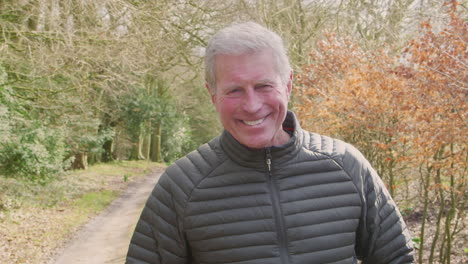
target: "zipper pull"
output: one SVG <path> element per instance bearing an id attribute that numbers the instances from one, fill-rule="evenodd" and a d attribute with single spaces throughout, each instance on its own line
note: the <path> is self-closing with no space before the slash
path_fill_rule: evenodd
<path id="1" fill-rule="evenodd" d="M 271 157 L 270 148 L 267 148 L 266 151 L 266 163 L 268 167 L 268 171 L 271 172 Z"/>

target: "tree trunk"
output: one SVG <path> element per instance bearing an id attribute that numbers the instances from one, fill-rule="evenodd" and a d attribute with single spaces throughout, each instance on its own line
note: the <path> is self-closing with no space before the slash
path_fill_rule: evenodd
<path id="1" fill-rule="evenodd" d="M 143 146 L 143 153 L 146 160 L 150 160 L 151 159 L 150 155 L 151 147 L 151 143 L 152 137 L 150 132 L 151 128 L 151 121 L 148 121 L 144 123 L 146 123 L 146 127 L 145 132 Z"/>
<path id="2" fill-rule="evenodd" d="M 133 144 L 132 143 L 132 147 L 129 159 L 132 160 L 138 160 L 139 158 L 138 151 L 138 147 L 139 143 L 137 142 Z"/>
<path id="3" fill-rule="evenodd" d="M 114 140 L 110 139 L 106 141 L 105 141 L 102 147 L 103 147 L 103 151 L 101 159 L 102 162 L 109 162 L 114 160 L 112 153 L 113 141 Z"/>
<path id="4" fill-rule="evenodd" d="M 442 187 L 442 183 L 440 175 L 440 169 L 437 169 L 435 180 L 435 183 L 439 185 L 439 187 L 436 191 L 438 192 L 439 196 L 439 212 L 437 217 L 436 228 L 432 242 L 432 244 L 428 261 L 428 263 L 433 263 L 434 261 L 434 256 L 439 238 L 439 237 L 441 230 L 442 219 L 445 212 L 445 200 L 444 191 Z"/>
<path id="5" fill-rule="evenodd" d="M 155 128 L 152 135 L 152 141 L 151 148 L 152 146 L 151 153 L 151 160 L 155 162 L 160 162 L 162 161 L 161 152 L 161 127 L 160 123 L 155 124 Z"/>
<path id="6" fill-rule="evenodd" d="M 431 175 L 432 167 L 428 167 L 426 172 L 424 174 L 421 170 L 420 172 L 421 176 L 421 180 L 423 184 L 423 213 L 421 226 L 420 231 L 420 243 L 418 253 L 418 262 L 419 264 L 423 264 L 423 255 L 425 243 L 425 238 L 426 218 L 428 217 L 429 205 L 429 192 Z M 422 168 L 419 169 L 422 170 Z"/>
<path id="7" fill-rule="evenodd" d="M 87 162 L 88 156 L 86 152 L 81 152 L 74 155 L 75 159 L 72 164 L 71 167 L 71 169 L 81 169 L 86 170 L 88 167 L 88 160 Z"/>
<path id="8" fill-rule="evenodd" d="M 138 147 L 137 153 L 138 157 L 138 159 L 143 160 L 147 158 L 143 155 L 143 149 L 145 136 L 143 131 L 141 131 L 139 136 Z"/>

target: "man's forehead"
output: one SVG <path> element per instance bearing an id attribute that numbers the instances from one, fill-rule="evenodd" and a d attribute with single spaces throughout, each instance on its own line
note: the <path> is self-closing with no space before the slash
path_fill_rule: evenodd
<path id="1" fill-rule="evenodd" d="M 228 80 L 224 79 L 224 83 L 223 86 L 228 88 L 237 87 L 241 86 L 245 84 L 257 85 L 264 84 L 276 85 L 280 83 L 280 79 L 278 78 L 262 78 L 254 79 L 256 78 L 243 80 L 241 79 L 236 78 L 234 79 Z"/>

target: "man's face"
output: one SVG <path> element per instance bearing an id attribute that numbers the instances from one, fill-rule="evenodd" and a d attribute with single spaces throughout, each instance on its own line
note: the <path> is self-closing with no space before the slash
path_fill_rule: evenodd
<path id="1" fill-rule="evenodd" d="M 259 52 L 237 55 L 217 55 L 215 59 L 216 93 L 212 95 L 212 101 L 219 115 L 221 123 L 228 132 L 243 145 L 256 149 L 285 143 L 289 138 L 288 134 L 281 128 L 286 115 L 289 98 L 291 91 L 292 73 L 287 84 L 283 83 L 275 67 L 273 53 L 269 50 Z"/>

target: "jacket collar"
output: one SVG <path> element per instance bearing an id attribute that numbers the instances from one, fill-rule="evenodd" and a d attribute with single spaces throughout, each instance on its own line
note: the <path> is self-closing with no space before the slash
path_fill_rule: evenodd
<path id="1" fill-rule="evenodd" d="M 262 149 L 251 149 L 239 143 L 228 131 L 224 130 L 220 136 L 220 143 L 222 148 L 230 158 L 232 160 L 240 165 L 260 170 L 266 170 L 266 160 L 267 152 L 270 152 L 273 165 L 283 163 L 295 157 L 295 156 L 302 146 L 302 130 L 294 113 L 288 110 L 283 126 L 285 128 L 292 128 L 293 130 L 292 136 L 289 141 L 282 145 L 269 147 Z"/>

